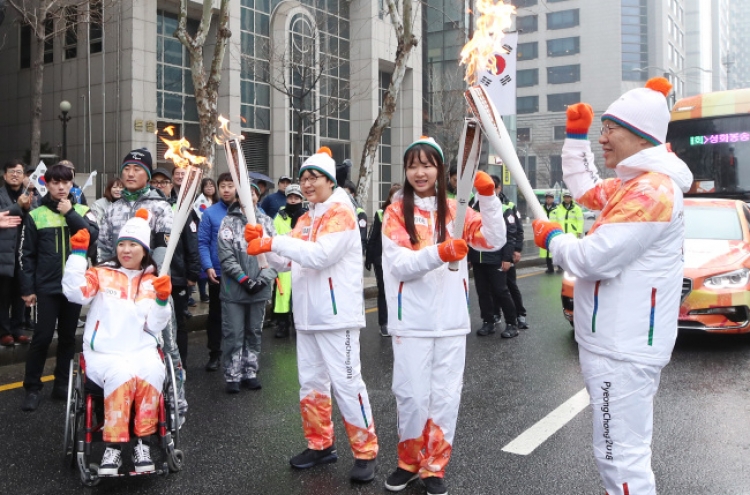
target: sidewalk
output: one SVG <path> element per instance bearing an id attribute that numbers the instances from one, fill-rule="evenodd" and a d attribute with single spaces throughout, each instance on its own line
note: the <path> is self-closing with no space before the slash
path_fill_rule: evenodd
<path id="1" fill-rule="evenodd" d="M 544 264 L 544 260 L 538 257 L 538 249 L 534 245 L 529 224 L 525 226 L 526 241 L 524 243 L 524 254 L 517 267 L 522 268 Z M 0 366 L 3 366 L 25 362 L 29 345 L 16 345 L 9 347 L 0 346 Z M 208 303 L 198 302 L 197 306 L 189 310 L 194 316 L 187 320 L 188 331 L 204 331 L 208 310 Z M 364 271 L 364 296 L 365 300 L 377 298 L 377 291 L 376 280 L 373 272 Z M 55 357 L 58 339 L 54 337 L 48 352 L 48 357 Z M 82 337 L 84 328 L 78 328 L 77 333 L 77 349 L 81 348 Z M 88 308 L 83 308 L 82 317 L 86 314 Z M 471 270 L 468 275 L 472 276 Z"/>

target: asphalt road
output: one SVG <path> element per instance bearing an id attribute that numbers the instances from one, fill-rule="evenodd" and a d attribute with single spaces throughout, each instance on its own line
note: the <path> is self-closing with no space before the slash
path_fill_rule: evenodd
<path id="1" fill-rule="evenodd" d="M 305 447 L 300 423 L 294 340 L 274 340 L 272 329 L 265 329 L 260 377 L 264 389 L 231 396 L 225 394 L 221 374 L 204 372 L 205 333 L 191 334 L 188 373 L 189 414 L 180 445 L 187 457 L 184 471 L 166 477 L 145 477 L 105 480 L 95 489 L 84 489 L 73 472 L 62 466 L 63 404 L 45 397 L 37 413 L 21 413 L 22 388 L 0 391 L 0 415 L 3 427 L 0 454 L 0 493 L 7 494 L 202 494 L 251 493 L 278 495 L 384 494 L 383 481 L 396 466 L 396 404 L 390 391 L 392 354 L 390 339 L 378 336 L 376 314 L 370 311 L 361 339 L 363 374 L 368 387 L 381 448 L 377 478 L 370 485 L 352 485 L 347 479 L 352 460 L 338 411 L 334 411 L 339 462 L 301 472 L 290 469 L 287 459 Z M 570 325 L 562 318 L 559 295 L 560 275 L 548 276 L 529 268 L 520 284 L 526 300 L 531 328 L 514 339 L 468 336 L 465 382 L 454 448 L 446 479 L 451 494 L 560 494 L 583 495 L 603 493 L 591 453 L 591 414 L 587 406 L 572 410 L 571 419 L 525 456 L 501 450 L 584 388 Z M 750 495 L 750 470 L 746 466 L 750 451 L 749 338 L 696 335 L 680 336 L 671 364 L 664 370 L 656 402 L 653 463 L 660 495 Z M 0 367 L 0 386 L 22 380 L 23 366 Z M 472 322 L 476 329 L 480 324 L 476 295 L 472 294 Z M 409 495 L 426 493 L 417 482 L 401 493 Z"/>

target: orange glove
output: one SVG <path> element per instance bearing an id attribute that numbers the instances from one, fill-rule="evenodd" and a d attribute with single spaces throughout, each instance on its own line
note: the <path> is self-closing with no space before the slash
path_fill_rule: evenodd
<path id="1" fill-rule="evenodd" d="M 474 186 L 477 191 L 479 195 L 486 196 L 493 196 L 495 193 L 495 184 L 490 175 L 485 172 L 481 171 L 477 171 L 474 181 Z"/>
<path id="2" fill-rule="evenodd" d="M 535 219 L 532 223 L 535 243 L 538 247 L 549 250 L 549 244 L 554 237 L 555 237 L 564 233 L 560 224 L 546 220 Z"/>
<path id="3" fill-rule="evenodd" d="M 154 288 L 156 292 L 157 299 L 159 303 L 166 303 L 172 291 L 172 287 L 171 278 L 169 275 L 163 275 L 154 279 L 152 283 Z"/>
<path id="4" fill-rule="evenodd" d="M 438 253 L 441 260 L 445 262 L 452 262 L 461 260 L 468 254 L 468 246 L 465 240 L 461 239 L 450 239 L 443 242 L 438 245 Z"/>
<path id="5" fill-rule="evenodd" d="M 71 253 L 81 255 L 85 257 L 89 246 L 90 240 L 90 234 L 88 230 L 84 228 L 80 230 L 70 238 Z"/>
<path id="6" fill-rule="evenodd" d="M 586 103 L 576 103 L 576 104 L 568 106 L 566 113 L 567 117 L 566 126 L 566 133 L 568 138 L 577 139 L 587 139 L 588 135 L 588 132 L 593 120 L 594 114 L 592 107 Z"/>
<path id="7" fill-rule="evenodd" d="M 263 237 L 261 238 L 255 238 L 249 241 L 247 249 L 247 254 L 255 256 L 268 252 L 272 251 L 272 244 L 273 238 L 267 237 Z M 246 238 L 247 236 L 247 229 L 246 231 Z"/>
<path id="8" fill-rule="evenodd" d="M 262 238 L 263 234 L 263 227 L 259 224 L 246 224 L 244 234 L 245 239 L 248 244 L 254 239 Z"/>

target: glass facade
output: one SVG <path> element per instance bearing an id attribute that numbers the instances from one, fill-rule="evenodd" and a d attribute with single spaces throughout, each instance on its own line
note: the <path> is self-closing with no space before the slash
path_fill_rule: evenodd
<path id="1" fill-rule="evenodd" d="M 549 30 L 562 29 L 574 27 L 579 25 L 579 9 L 571 9 L 569 10 L 547 13 L 547 29 Z"/>
<path id="2" fill-rule="evenodd" d="M 560 93 L 547 95 L 547 112 L 565 112 L 568 106 L 577 103 L 581 101 L 580 92 L 572 92 L 568 93 Z"/>
<path id="3" fill-rule="evenodd" d="M 569 37 L 567 38 L 562 38 L 550 40 L 547 41 L 547 55 L 550 57 L 558 57 L 576 54 L 580 52 L 580 37 Z"/>
<path id="4" fill-rule="evenodd" d="M 518 43 L 517 48 L 517 61 L 532 60 L 538 58 L 538 42 L 530 42 L 526 43 Z"/>
<path id="5" fill-rule="evenodd" d="M 242 0 L 241 5 L 240 33 L 241 55 L 240 87 L 241 91 L 241 126 L 243 130 L 254 130 L 270 131 L 270 97 L 271 87 L 269 83 L 270 65 L 269 66 L 270 29 L 269 0 Z"/>
<path id="6" fill-rule="evenodd" d="M 547 67 L 547 80 L 548 84 L 557 84 L 572 83 L 580 81 L 580 65 L 566 65 L 568 66 Z"/>
<path id="7" fill-rule="evenodd" d="M 533 86 L 538 85 L 539 81 L 539 72 L 537 68 L 533 69 L 517 70 L 516 79 L 517 87 L 529 87 Z"/>
<path id="8" fill-rule="evenodd" d="M 517 97 L 517 114 L 523 114 L 534 113 L 539 111 L 539 96 L 526 96 L 524 97 Z"/>
<path id="9" fill-rule="evenodd" d="M 622 79 L 628 81 L 644 81 L 648 79 L 648 64 L 649 52 L 648 33 L 647 0 L 621 0 L 621 20 L 622 62 Z"/>
<path id="10" fill-rule="evenodd" d="M 538 31 L 538 15 L 530 15 L 528 16 L 518 16 L 516 19 L 516 29 L 524 33 L 529 33 Z"/>

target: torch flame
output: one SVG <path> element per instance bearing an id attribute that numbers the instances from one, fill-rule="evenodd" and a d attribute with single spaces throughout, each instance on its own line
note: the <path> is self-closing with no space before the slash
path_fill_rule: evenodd
<path id="1" fill-rule="evenodd" d="M 169 136 L 173 137 L 174 135 L 174 126 L 172 125 L 169 126 L 164 129 L 164 130 Z"/>
<path id="2" fill-rule="evenodd" d="M 183 138 L 176 140 L 170 140 L 160 137 L 161 140 L 166 144 L 168 148 L 164 155 L 165 160 L 166 159 L 172 160 L 175 166 L 183 168 L 191 165 L 200 166 L 206 166 L 210 167 L 210 163 L 206 161 L 206 157 L 197 156 L 191 153 L 191 144 L 187 139 Z"/>
<path id="3" fill-rule="evenodd" d="M 220 136 L 218 132 L 214 138 L 215 142 L 219 145 L 223 145 L 227 141 L 231 139 L 237 139 L 241 140 L 245 138 L 240 134 L 235 134 L 229 130 L 229 119 L 223 117 L 219 114 L 218 119 L 220 123 L 219 129 L 221 132 Z"/>
<path id="4" fill-rule="evenodd" d="M 509 4 L 505 4 L 500 0 L 476 0 L 475 11 L 479 13 L 474 34 L 461 51 L 461 57 L 460 64 L 466 66 L 465 79 L 470 86 L 476 82 L 477 73 L 482 70 L 489 70 L 493 75 L 497 73 L 494 53 L 507 51 L 502 47 L 503 31 L 510 28 L 512 24 L 511 16 L 516 13 L 515 7 Z"/>

